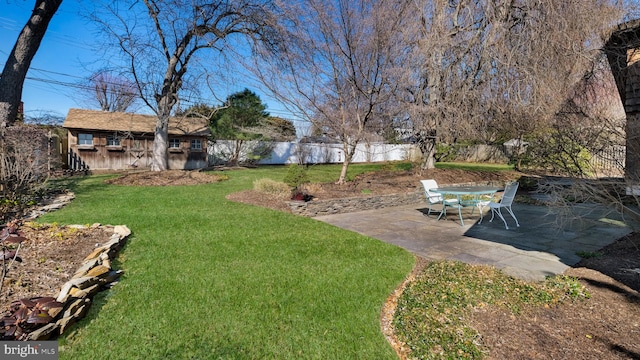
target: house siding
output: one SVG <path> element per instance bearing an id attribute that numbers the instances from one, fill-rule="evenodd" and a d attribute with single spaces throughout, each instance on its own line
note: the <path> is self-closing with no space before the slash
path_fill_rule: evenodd
<path id="1" fill-rule="evenodd" d="M 66 126 L 68 133 L 68 145 L 69 153 L 74 155 L 74 163 L 82 164 L 82 170 L 117 170 L 150 169 L 152 163 L 154 136 L 153 131 L 142 132 L 126 131 L 121 123 L 118 129 L 118 114 L 89 111 L 83 111 L 74 109 L 67 118 L 68 123 L 78 122 L 78 117 L 83 116 L 86 120 L 82 128 L 78 127 Z M 208 155 L 206 149 L 208 130 L 204 131 L 199 127 L 197 132 L 193 133 L 187 132 L 170 131 L 169 139 L 180 139 L 180 147 L 169 149 L 168 154 L 168 169 L 188 170 L 204 168 L 208 165 Z M 92 134 L 94 143 L 90 146 L 78 145 L 78 134 Z M 135 126 L 140 127 L 141 122 L 149 122 L 148 126 L 151 130 L 154 125 L 154 118 L 134 115 L 136 117 Z M 120 146 L 106 146 L 109 136 L 117 136 L 120 140 Z M 192 150 L 190 146 L 193 139 L 200 140 L 205 148 L 201 150 Z M 114 130 L 106 130 L 104 125 L 106 116 L 113 118 Z M 93 118 L 95 124 L 103 127 L 99 129 L 91 128 Z"/>
<path id="2" fill-rule="evenodd" d="M 69 129 L 69 150 L 78 155 L 90 170 L 112 170 L 145 169 L 151 168 L 153 147 L 153 140 L 152 136 L 134 135 L 130 138 L 121 139 L 121 146 L 117 147 L 107 146 L 107 137 L 114 132 L 101 132 L 85 130 L 73 130 Z M 171 149 L 168 153 L 168 169 L 179 169 L 192 170 L 206 167 L 208 163 L 206 151 L 193 151 L 189 148 L 191 139 L 201 139 L 206 145 L 206 137 L 188 136 L 174 136 L 180 138 L 180 149 Z M 93 135 L 93 147 L 78 146 L 78 133 L 87 133 Z"/>
<path id="3" fill-rule="evenodd" d="M 640 39 L 640 19 L 636 19 L 617 26 L 605 44 L 604 49 L 607 56 L 626 115 L 626 147 L 624 175 L 627 180 L 635 183 L 640 177 Z"/>

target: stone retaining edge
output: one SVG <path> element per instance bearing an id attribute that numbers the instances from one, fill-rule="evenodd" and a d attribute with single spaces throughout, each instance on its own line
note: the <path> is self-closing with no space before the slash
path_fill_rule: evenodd
<path id="1" fill-rule="evenodd" d="M 426 203 L 425 193 L 420 185 L 414 192 L 384 195 L 362 196 L 356 197 L 321 200 L 314 200 L 306 202 L 300 201 L 293 201 L 287 202 L 292 213 L 303 216 L 312 217 L 369 210 L 398 206 Z M 441 184 L 449 186 L 492 186 L 501 187 L 506 184 L 501 181 L 486 181 L 484 182 L 474 182 L 451 184 Z"/>
<path id="2" fill-rule="evenodd" d="M 90 306 L 93 296 L 100 291 L 113 285 L 124 271 L 112 269 L 111 262 L 125 243 L 131 233 L 130 229 L 125 225 L 108 225 L 92 224 L 91 228 L 113 228 L 113 234 L 104 244 L 98 247 L 87 256 L 72 278 L 63 285 L 56 299 L 59 303 L 63 303 L 63 308 L 49 309 L 48 314 L 58 320 L 45 325 L 29 333 L 26 339 L 27 341 L 38 340 L 45 340 L 63 333 L 72 325 L 85 316 Z M 24 220 L 31 221 L 48 212 L 57 210 L 63 207 L 75 198 L 75 194 L 68 191 L 45 201 L 27 215 Z M 83 225 L 67 225 L 73 228 L 87 228 Z"/>
<path id="3" fill-rule="evenodd" d="M 101 290 L 112 285 L 123 272 L 119 270 L 113 270 L 111 266 L 112 260 L 125 243 L 131 232 L 126 225 L 108 226 L 95 224 L 90 227 L 102 227 L 106 228 L 113 227 L 114 234 L 101 246 L 97 248 L 85 258 L 83 263 L 69 281 L 64 284 L 56 300 L 64 304 L 58 313 L 49 315 L 59 320 L 48 324 L 29 333 L 27 340 L 46 340 L 53 336 L 64 333 L 72 325 L 85 316 L 91 303 L 92 297 Z M 84 228 L 84 225 L 72 225 L 69 227 Z"/>

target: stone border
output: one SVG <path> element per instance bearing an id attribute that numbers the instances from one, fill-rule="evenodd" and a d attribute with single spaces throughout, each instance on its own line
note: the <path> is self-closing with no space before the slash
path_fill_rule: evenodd
<path id="1" fill-rule="evenodd" d="M 63 333 L 73 324 L 84 317 L 91 303 L 91 298 L 102 289 L 111 286 L 123 272 L 119 270 L 112 270 L 111 262 L 117 253 L 124 245 L 131 232 L 126 225 L 113 226 L 114 233 L 105 244 L 97 248 L 85 258 L 83 263 L 70 280 L 63 285 L 56 301 L 63 303 L 63 307 L 49 310 L 49 315 L 54 318 L 58 318 L 58 314 L 62 314 L 57 321 L 45 325 L 29 333 L 26 340 L 45 340 Z M 82 225 L 71 225 L 72 228 L 87 228 Z M 95 223 L 92 228 L 104 227 Z M 103 226 L 107 228 L 112 226 Z"/>
<path id="2" fill-rule="evenodd" d="M 342 198 L 323 200 L 312 200 L 307 202 L 301 201 L 290 201 L 288 204 L 292 213 L 303 216 L 312 217 L 335 214 L 345 213 L 389 207 L 421 203 L 425 201 L 424 195 L 422 191 L 416 191 L 411 193 L 395 194 L 375 196 L 361 197 Z"/>
<path id="3" fill-rule="evenodd" d="M 90 228 L 113 228 L 113 234 L 102 246 L 98 247 L 87 256 L 80 267 L 75 273 L 72 278 L 63 285 L 55 301 L 63 303 L 62 308 L 48 309 L 48 314 L 58 321 L 49 323 L 27 334 L 27 341 L 40 340 L 46 340 L 64 333 L 72 325 L 85 316 L 90 306 L 93 296 L 103 289 L 112 286 L 124 271 L 112 269 L 111 263 L 120 249 L 124 246 L 131 232 L 127 225 L 118 225 L 114 226 L 108 225 L 93 224 Z M 68 191 L 46 200 L 28 214 L 24 220 L 31 221 L 48 212 L 60 209 L 73 200 L 76 195 Z M 68 225 L 69 228 L 87 228 L 83 225 Z"/>
<path id="4" fill-rule="evenodd" d="M 56 195 L 52 198 L 46 199 L 34 209 L 29 212 L 26 216 L 24 220 L 30 221 L 48 212 L 60 209 L 70 202 L 75 198 L 75 194 L 67 190 L 66 192 Z"/>
<path id="5" fill-rule="evenodd" d="M 404 193 L 373 196 L 366 196 L 321 200 L 314 200 L 306 202 L 300 201 L 291 201 L 287 203 L 294 214 L 310 217 L 346 213 L 390 207 L 415 204 L 426 203 L 425 193 L 420 185 L 414 192 Z M 505 185 L 503 181 L 486 181 L 484 182 L 475 182 L 452 184 L 441 184 L 449 186 L 493 186 L 500 187 Z"/>

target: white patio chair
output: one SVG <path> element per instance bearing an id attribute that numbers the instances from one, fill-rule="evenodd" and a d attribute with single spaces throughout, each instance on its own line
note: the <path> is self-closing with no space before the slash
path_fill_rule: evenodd
<path id="1" fill-rule="evenodd" d="M 454 206 L 458 205 L 458 199 L 444 199 L 442 195 L 440 194 L 429 191 L 430 190 L 438 187 L 436 180 L 432 179 L 427 180 L 421 180 L 424 190 L 427 201 L 429 205 L 428 209 L 427 216 L 429 216 L 431 212 L 436 212 L 442 215 L 445 211 L 446 206 Z M 433 209 L 433 205 L 437 205 L 438 204 L 442 204 L 443 208 L 439 211 Z"/>
<path id="2" fill-rule="evenodd" d="M 518 228 L 520 226 L 518 221 L 512 210 L 512 203 L 516 195 L 519 184 L 518 182 L 512 182 L 506 185 L 501 199 L 499 202 L 492 201 L 486 202 L 488 201 L 479 202 L 477 206 L 478 206 L 480 211 L 481 217 L 479 223 L 481 223 L 483 219 L 483 210 L 484 206 L 488 206 L 490 208 L 492 215 L 489 221 L 492 222 L 496 213 L 504 223 L 506 229 L 509 229 L 506 221 L 502 213 L 501 209 L 505 208 L 515 221 Z"/>

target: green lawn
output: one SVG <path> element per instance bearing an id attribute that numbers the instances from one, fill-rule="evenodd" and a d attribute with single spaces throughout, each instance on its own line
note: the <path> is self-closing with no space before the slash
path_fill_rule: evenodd
<path id="1" fill-rule="evenodd" d="M 75 326 L 72 332 L 60 339 L 60 359 L 348 359 L 393 359 L 396 355 L 381 333 L 379 321 L 381 306 L 392 291 L 408 274 L 414 263 L 412 255 L 402 249 L 310 219 L 225 200 L 226 194 L 251 187 L 253 180 L 266 177 L 280 181 L 286 173 L 285 167 L 267 167 L 256 169 L 224 172 L 230 177 L 228 181 L 208 185 L 173 187 L 128 187 L 104 184 L 105 176 L 95 176 L 74 181 L 71 186 L 77 198 L 65 208 L 42 217 L 39 221 L 66 224 L 126 224 L 134 232 L 115 265 L 126 272 L 118 285 L 98 296 L 86 319 Z M 339 174 L 330 167 L 311 167 L 310 176 L 313 181 L 330 181 Z M 350 176 L 370 169 L 370 165 L 352 166 Z"/>

